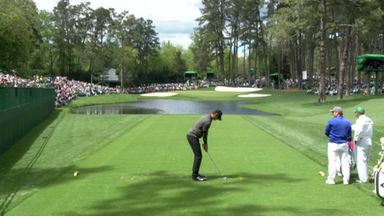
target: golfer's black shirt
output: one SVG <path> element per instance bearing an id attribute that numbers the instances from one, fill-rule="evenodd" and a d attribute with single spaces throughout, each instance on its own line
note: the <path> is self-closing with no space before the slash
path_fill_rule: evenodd
<path id="1" fill-rule="evenodd" d="M 199 138 L 203 138 L 204 143 L 207 143 L 208 131 L 211 125 L 212 120 L 210 115 L 200 118 L 199 121 L 194 125 L 193 129 L 192 127 L 188 133 L 188 134 L 193 135 Z"/>

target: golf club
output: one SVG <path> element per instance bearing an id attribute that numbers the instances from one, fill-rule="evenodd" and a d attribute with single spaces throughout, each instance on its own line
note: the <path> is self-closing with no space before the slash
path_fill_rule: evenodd
<path id="1" fill-rule="evenodd" d="M 225 180 L 228 178 L 224 176 L 223 176 L 218 167 L 214 161 L 211 156 L 208 152 L 206 152 L 208 155 L 211 161 L 214 165 L 217 171 L 221 177 Z"/>

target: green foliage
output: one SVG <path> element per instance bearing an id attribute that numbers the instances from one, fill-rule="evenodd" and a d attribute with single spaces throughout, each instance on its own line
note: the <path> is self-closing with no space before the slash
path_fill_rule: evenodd
<path id="1" fill-rule="evenodd" d="M 208 39 L 210 34 L 205 30 L 201 31 L 195 31 L 192 37 L 193 41 L 192 46 L 191 44 L 190 49 L 193 55 L 193 62 L 194 60 L 196 66 L 195 68 L 198 72 L 202 73 L 205 72 L 207 67 L 210 66 L 210 62 L 214 59 L 214 55 L 213 55 L 209 45 L 209 40 L 208 42 L 207 37 Z"/>
<path id="2" fill-rule="evenodd" d="M 287 0 L 260 1 L 218 0 L 203 0 L 201 6 L 201 16 L 197 19 L 199 25 L 191 36 L 193 41 L 188 50 L 178 49 L 170 54 L 167 46 L 160 45 L 158 35 L 152 20 L 136 17 L 126 11 L 119 13 L 112 9 L 100 8 L 92 9 L 89 3 L 71 4 L 69 0 L 59 0 L 52 13 L 38 10 L 32 0 L 1 0 L 0 11 L 0 69 L 7 71 L 14 69 L 22 76 L 28 76 L 33 74 L 62 75 L 84 80 L 97 82 L 100 75 L 109 68 L 116 68 L 123 79 L 121 83 L 127 85 L 138 85 L 142 83 L 155 82 L 178 81 L 182 80 L 182 71 L 188 69 L 197 70 L 203 79 L 209 66 L 216 71 L 216 77 L 220 80 L 236 77 L 249 78 L 245 71 L 255 67 L 258 76 L 265 76 L 278 70 L 285 73 L 287 77 L 301 79 L 301 70 L 306 70 L 318 76 L 320 66 L 325 67 L 325 63 L 319 61 L 319 34 L 320 18 L 319 1 Z M 384 2 L 377 0 L 358 0 L 354 1 L 336 0 L 326 2 L 327 11 L 325 19 L 327 23 L 325 42 L 330 50 L 328 64 L 332 66 L 338 65 L 336 48 L 345 48 L 346 26 L 352 26 L 352 34 L 357 44 L 353 45 L 363 52 L 380 53 L 384 48 L 383 28 Z M 354 62 L 348 62 L 349 67 Z M 242 57 L 240 53 L 247 56 Z"/>
<path id="3" fill-rule="evenodd" d="M 209 65 L 210 62 L 214 57 L 218 63 L 219 79 L 223 79 L 224 69 L 224 51 L 227 46 L 224 35 L 225 34 L 226 16 L 225 12 L 226 10 L 227 2 L 224 0 L 214 0 L 216 1 L 202 0 L 203 7 L 201 10 L 202 16 L 198 19 L 199 23 L 199 28 L 195 32 L 193 37 L 194 43 L 194 48 L 191 50 L 194 54 L 196 63 L 198 68 L 196 69 L 200 72 L 204 72 Z"/>
<path id="4" fill-rule="evenodd" d="M 133 83 L 137 84 L 141 82 L 137 78 L 145 74 L 149 74 L 155 71 L 151 69 L 152 61 L 157 54 L 159 46 L 157 34 L 151 20 L 146 20 L 142 18 L 136 18 L 126 12 L 118 14 L 112 9 L 99 8 L 95 10 L 90 8 L 90 3 L 81 3 L 77 5 L 71 5 L 69 0 L 60 0 L 54 9 L 53 13 L 42 11 L 38 13 L 34 2 L 30 0 L 2 0 L 0 4 L 0 38 L 2 42 L 0 46 L 0 69 L 7 71 L 16 69 L 20 75 L 28 76 L 33 74 L 56 75 L 68 76 L 72 78 L 88 81 L 98 82 L 100 75 L 110 68 L 116 68 L 122 73 L 123 83 Z M 179 55 L 174 58 L 179 71 L 185 68 L 183 56 Z"/>
<path id="5" fill-rule="evenodd" d="M 0 1 L 0 65 L 0 69 L 7 71 L 13 70 L 20 71 L 26 67 L 26 63 L 30 57 L 33 43 L 33 32 L 28 17 L 24 14 L 22 9 L 16 4 L 12 1 L 3 0 L 5 1 Z"/>
<path id="6" fill-rule="evenodd" d="M 194 56 L 190 48 L 186 50 L 185 51 L 184 49 L 182 54 L 184 58 L 186 65 L 187 70 L 192 70 L 197 67 L 193 59 L 194 59 Z M 192 45 L 189 46 L 192 47 Z"/>
<path id="7" fill-rule="evenodd" d="M 184 73 L 187 69 L 186 65 L 186 61 L 184 59 L 181 47 L 176 47 L 169 43 L 163 43 L 160 50 L 159 56 L 161 63 L 159 66 L 161 67 L 161 73 L 164 73 L 164 77 L 163 82 L 167 80 L 174 82 L 183 81 L 184 77 Z"/>

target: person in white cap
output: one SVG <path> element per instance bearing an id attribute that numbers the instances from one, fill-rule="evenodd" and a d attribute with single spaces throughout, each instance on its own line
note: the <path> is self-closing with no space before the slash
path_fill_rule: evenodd
<path id="1" fill-rule="evenodd" d="M 349 184 L 350 176 L 350 167 L 348 159 L 348 141 L 352 140 L 351 124 L 348 120 L 343 117 L 343 111 L 341 107 L 336 106 L 331 110 L 333 118 L 329 120 L 326 126 L 325 131 L 325 135 L 329 138 L 328 147 L 328 177 L 325 184 L 335 184 L 335 180 L 337 169 L 336 169 L 338 157 L 341 161 L 341 170 L 343 174 L 343 184 Z"/>
<path id="2" fill-rule="evenodd" d="M 359 183 L 367 183 L 369 180 L 368 172 L 368 168 L 370 157 L 371 150 L 372 146 L 373 122 L 370 118 L 365 115 L 365 111 L 363 107 L 357 107 L 354 111 L 357 119 L 355 123 L 352 127 L 354 131 L 354 135 L 353 139 L 355 143 L 356 147 L 356 156 L 357 170 L 359 178 L 356 182 Z"/>

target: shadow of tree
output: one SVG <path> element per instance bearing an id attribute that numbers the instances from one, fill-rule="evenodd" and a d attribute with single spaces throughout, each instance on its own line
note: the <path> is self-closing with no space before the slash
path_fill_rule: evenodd
<path id="1" fill-rule="evenodd" d="M 63 215 L 91 215 L 95 216 L 144 215 L 250 215 L 280 215 L 284 214 L 299 215 L 340 215 L 344 213 L 339 209 L 304 209 L 287 206 L 282 203 L 280 207 L 264 206 L 256 203 L 251 205 L 252 200 L 248 200 L 243 204 L 229 202 L 225 200 L 229 194 L 242 196 L 242 194 L 247 193 L 247 187 L 244 185 L 269 184 L 272 180 L 273 182 L 290 183 L 305 181 L 302 179 L 292 178 L 284 174 L 277 174 L 269 175 L 245 173 L 239 173 L 227 176 L 227 180 L 222 179 L 221 176 L 216 176 L 210 177 L 209 181 L 204 183 L 191 181 L 190 177 L 173 175 L 163 171 L 160 171 L 148 174 L 139 174 L 141 181 L 133 183 L 119 189 L 122 193 L 122 196 L 97 202 L 88 209 L 79 210 L 82 214 L 75 211 L 63 213 Z M 243 198 L 238 197 L 240 201 Z"/>
<path id="2" fill-rule="evenodd" d="M 0 155 L 0 205 L 0 215 L 4 215 L 7 209 L 14 200 L 19 190 L 23 187 L 28 187 L 28 185 L 32 185 L 38 182 L 46 182 L 40 178 L 50 171 L 44 170 L 46 171 L 33 171 L 33 166 L 40 157 L 46 146 L 50 137 L 54 131 L 58 123 L 57 118 L 59 117 L 61 110 L 55 110 L 49 115 L 47 119 L 37 126 L 29 131 L 25 136 L 16 143 L 7 151 Z M 40 136 L 41 138 L 40 146 L 32 158 L 24 168 L 17 170 L 12 170 L 12 167 L 23 157 L 33 144 L 37 141 Z M 41 180 L 28 182 L 33 178 L 37 180 L 39 178 Z"/>
<path id="3" fill-rule="evenodd" d="M 4 215 L 7 209 L 14 200 L 19 190 L 23 187 L 27 187 L 34 184 L 45 182 L 42 178 L 47 173 L 51 172 L 47 170 L 43 171 L 34 171 L 33 169 L 34 165 L 41 155 L 47 144 L 59 121 L 57 119 L 61 111 L 62 110 L 55 110 L 49 115 L 47 119 L 37 126 L 29 131 L 25 136 L 16 143 L 6 152 L 0 155 L 0 186 L 0 215 Z M 31 145 L 38 141 L 39 137 L 41 137 L 41 142 L 39 142 L 40 146 L 26 166 L 22 169 L 14 170 L 12 168 L 26 153 L 30 149 Z M 31 179 L 35 179 L 35 181 L 30 181 Z M 60 169 L 56 169 L 57 173 Z"/>

